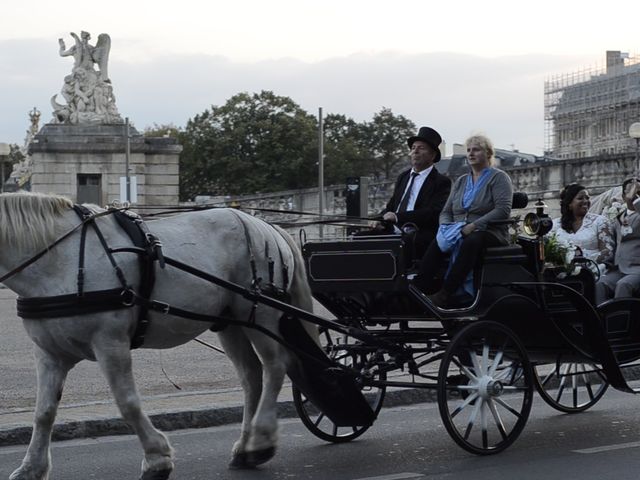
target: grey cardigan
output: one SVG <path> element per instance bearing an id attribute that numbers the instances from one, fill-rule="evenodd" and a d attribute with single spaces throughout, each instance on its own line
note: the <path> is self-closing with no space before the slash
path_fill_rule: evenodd
<path id="1" fill-rule="evenodd" d="M 613 233 L 616 241 L 616 245 L 614 262 L 620 272 L 626 275 L 631 274 L 640 274 L 640 213 L 636 212 L 626 217 L 627 222 L 632 229 L 631 233 L 624 236 L 622 234 L 622 227 L 623 215 L 619 215 L 613 222 Z"/>
<path id="2" fill-rule="evenodd" d="M 458 222 L 474 223 L 479 231 L 487 231 L 494 235 L 502 244 L 509 244 L 508 225 L 488 225 L 491 220 L 504 220 L 510 217 L 512 204 L 513 190 L 511 179 L 504 171 L 491 167 L 491 171 L 489 179 L 480 189 L 473 200 L 468 211 L 464 210 L 462 206 L 462 199 L 469 174 L 463 175 L 456 180 L 446 203 L 439 217 L 440 224 Z"/>

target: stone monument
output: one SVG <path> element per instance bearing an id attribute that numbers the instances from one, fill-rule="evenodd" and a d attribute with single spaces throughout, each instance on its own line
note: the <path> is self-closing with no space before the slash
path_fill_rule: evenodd
<path id="1" fill-rule="evenodd" d="M 35 107 L 29 112 L 30 126 L 26 133 L 24 143 L 20 150 L 24 157 L 24 159 L 14 164 L 12 171 L 4 186 L 4 191 L 30 190 L 30 183 L 33 170 L 33 164 L 31 156 L 29 153 L 29 146 L 35 137 L 39 130 L 39 121 L 42 113 Z"/>
<path id="2" fill-rule="evenodd" d="M 76 43 L 67 49 L 63 39 L 59 38 L 59 55 L 63 57 L 73 56 L 74 62 L 71 73 L 64 78 L 64 83 L 60 93 L 67 104 L 61 104 L 57 102 L 57 94 L 51 98 L 55 123 L 84 124 L 112 124 L 123 123 L 123 119 L 118 112 L 111 82 L 108 76 L 108 60 L 111 47 L 111 40 L 108 34 L 99 34 L 95 47 L 89 43 L 90 35 L 87 31 L 81 31 L 80 39 L 74 32 L 70 33 Z M 98 65 L 98 70 L 94 69 L 94 65 Z"/>
<path id="3" fill-rule="evenodd" d="M 130 200 L 139 207 L 158 205 L 163 206 L 178 205 L 179 181 L 179 155 L 182 149 L 175 138 L 145 137 L 123 119 L 118 110 L 108 66 L 111 43 L 110 35 L 103 33 L 99 35 L 95 45 L 90 44 L 90 32 L 82 31 L 80 36 L 71 32 L 74 42 L 68 49 L 64 39 L 59 39 L 59 56 L 74 58 L 71 73 L 65 77 L 61 91 L 51 98 L 53 118 L 34 137 L 29 147 L 33 169 L 31 184 L 33 191 L 49 192 L 68 196 L 77 202 L 104 205 L 123 200 L 122 187 L 124 179 L 128 179 L 137 195 Z"/>

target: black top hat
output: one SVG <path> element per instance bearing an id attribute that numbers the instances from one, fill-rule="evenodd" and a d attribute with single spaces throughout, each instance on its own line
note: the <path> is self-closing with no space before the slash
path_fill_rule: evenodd
<path id="1" fill-rule="evenodd" d="M 410 148 L 416 140 L 420 140 L 425 142 L 435 150 L 436 154 L 435 158 L 434 163 L 439 161 L 441 157 L 439 146 L 442 141 L 442 139 L 439 133 L 433 129 L 429 127 L 424 126 L 419 129 L 419 133 L 415 136 L 409 137 L 407 141 Z"/>

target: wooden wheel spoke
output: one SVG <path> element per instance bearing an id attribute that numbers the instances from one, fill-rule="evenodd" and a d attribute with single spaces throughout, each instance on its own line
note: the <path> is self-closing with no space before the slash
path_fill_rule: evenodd
<path id="1" fill-rule="evenodd" d="M 317 428 L 319 425 L 325 417 L 325 414 L 321 412 L 320 413 L 317 418 L 314 422 L 314 424 Z"/>
<path id="2" fill-rule="evenodd" d="M 494 398 L 494 401 L 503 407 L 515 416 L 519 418 L 521 417 L 521 413 L 509 405 L 503 400 L 500 398 Z"/>
<path id="3" fill-rule="evenodd" d="M 507 439 L 507 433 L 499 413 L 495 405 L 494 401 L 490 399 L 488 403 L 489 408 L 493 416 L 494 420 L 503 440 Z"/>
<path id="4" fill-rule="evenodd" d="M 468 440 L 476 420 L 478 414 L 480 410 L 483 400 L 480 398 L 478 398 L 470 415 L 468 420 L 466 429 L 464 435 L 464 440 Z"/>
<path id="5" fill-rule="evenodd" d="M 470 404 L 472 404 L 472 402 L 478 398 L 478 394 L 474 393 L 464 400 L 464 402 L 454 409 L 451 414 L 451 417 L 454 418 L 463 410 Z"/>

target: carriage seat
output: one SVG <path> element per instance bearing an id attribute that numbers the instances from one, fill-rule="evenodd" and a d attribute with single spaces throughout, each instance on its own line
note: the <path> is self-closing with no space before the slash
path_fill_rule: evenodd
<path id="1" fill-rule="evenodd" d="M 527 260 L 527 256 L 519 243 L 505 246 L 487 248 L 484 254 L 484 263 L 517 264 L 524 264 Z M 526 208 L 528 201 L 528 195 L 524 192 L 514 192 L 512 199 L 512 209 L 519 209 Z M 495 222 L 499 224 L 512 224 L 516 223 L 518 218 Z"/>

